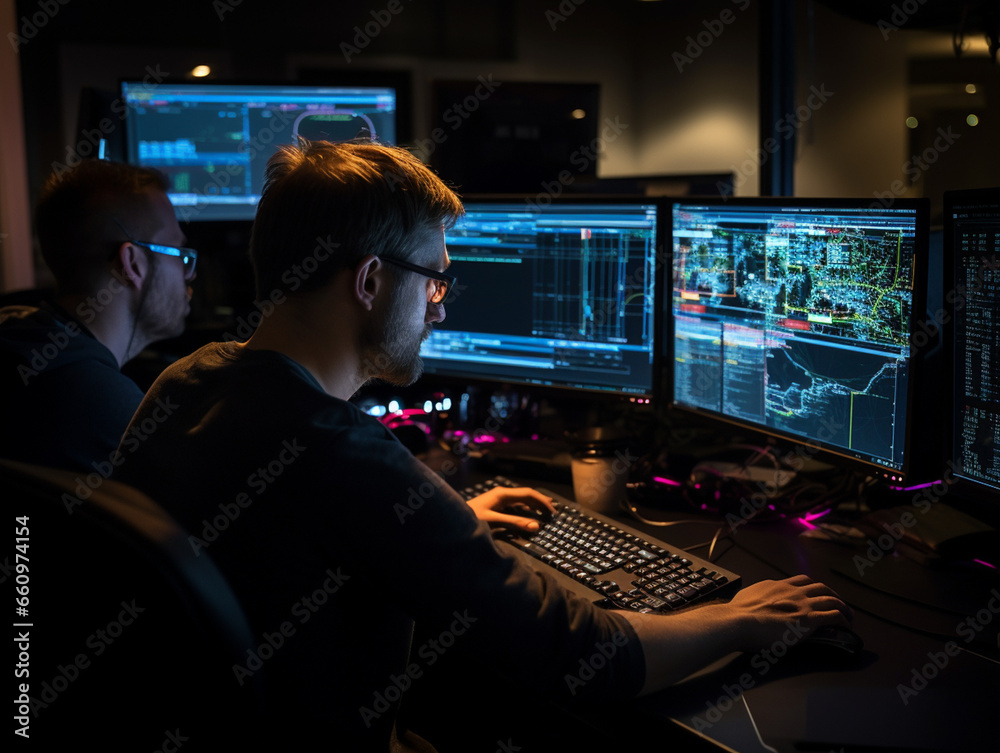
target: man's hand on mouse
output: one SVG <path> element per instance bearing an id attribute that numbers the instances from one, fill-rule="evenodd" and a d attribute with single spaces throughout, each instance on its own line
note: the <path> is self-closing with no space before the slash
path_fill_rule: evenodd
<path id="1" fill-rule="evenodd" d="M 554 514 L 555 510 L 552 499 L 531 488 L 515 488 L 497 487 L 467 501 L 479 519 L 493 525 L 516 529 L 531 533 L 539 530 L 539 523 L 536 517 L 526 517 L 517 512 L 540 511 L 549 515 Z"/>
<path id="2" fill-rule="evenodd" d="M 823 583 L 816 582 L 804 575 L 797 575 L 786 579 L 764 581 L 748 586 L 736 594 L 730 603 L 732 607 L 739 609 L 750 619 L 746 635 L 751 648 L 768 645 L 781 638 L 789 625 L 797 625 L 807 632 L 811 632 L 821 625 L 839 625 L 847 627 L 853 618 L 853 610 L 831 589 Z"/>

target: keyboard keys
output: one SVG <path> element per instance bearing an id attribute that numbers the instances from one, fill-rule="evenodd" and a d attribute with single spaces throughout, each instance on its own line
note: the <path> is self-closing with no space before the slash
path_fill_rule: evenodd
<path id="1" fill-rule="evenodd" d="M 683 550 L 670 550 L 568 504 L 556 501 L 555 514 L 539 531 L 529 535 L 522 532 L 511 535 L 509 542 L 561 574 L 605 597 L 602 605 L 644 612 L 672 611 L 704 597 L 715 598 L 715 593 L 732 580 L 705 561 L 696 562 Z M 496 486 L 521 486 L 499 475 L 488 482 L 465 489 L 462 493 L 466 500 Z M 612 578 L 604 577 L 612 573 L 626 574 L 631 588 L 626 594 Z"/>

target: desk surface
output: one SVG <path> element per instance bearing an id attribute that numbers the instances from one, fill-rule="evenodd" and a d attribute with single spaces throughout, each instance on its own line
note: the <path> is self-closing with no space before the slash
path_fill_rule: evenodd
<path id="1" fill-rule="evenodd" d="M 791 520 L 740 526 L 732 538 L 718 545 L 712 561 L 742 575 L 746 584 L 803 572 L 831 586 L 856 610 L 854 628 L 865 641 L 865 652 L 857 658 L 803 652 L 779 642 L 766 651 L 730 656 L 679 684 L 630 704 L 640 724 L 656 727 L 679 725 L 725 749 L 744 752 L 769 751 L 979 751 L 995 749 L 994 721 L 1000 707 L 1000 653 L 979 643 L 989 634 L 994 642 L 1000 630 L 1000 580 L 994 572 L 938 571 L 892 555 L 859 572 L 852 559 L 857 552 L 831 542 L 801 536 L 803 528 Z M 621 522 L 704 557 L 707 550 L 695 546 L 710 539 L 722 520 L 707 518 L 705 523 L 664 528 L 650 526 L 622 514 Z M 674 510 L 642 508 L 643 516 L 662 520 L 698 517 L 676 506 Z M 516 479 L 572 498 L 571 488 L 555 483 Z M 907 598 L 890 595 L 903 583 Z M 980 632 L 964 623 L 970 614 Z"/>
<path id="2" fill-rule="evenodd" d="M 994 719 L 1000 707 L 1000 663 L 996 652 L 979 644 L 986 635 L 996 636 L 1000 625 L 1000 579 L 990 573 L 940 572 L 903 558 L 888 556 L 859 572 L 853 561 L 856 551 L 835 543 L 802 536 L 803 528 L 793 521 L 742 525 L 714 560 L 743 576 L 745 584 L 802 572 L 833 587 L 855 610 L 854 630 L 865 640 L 865 652 L 857 658 L 803 652 L 779 642 L 763 652 L 731 657 L 674 687 L 638 702 L 641 711 L 656 720 L 672 720 L 735 751 L 978 751 L 995 749 Z M 685 526 L 657 529 L 632 520 L 630 525 L 686 548 L 706 539 L 712 527 Z M 938 607 L 954 594 L 939 593 L 949 581 L 961 597 L 948 606 L 962 602 L 982 629 L 978 634 L 962 622 L 967 616 Z M 926 596 L 927 605 L 890 595 L 898 583 Z M 659 517 L 690 517 L 685 513 L 673 512 Z"/>

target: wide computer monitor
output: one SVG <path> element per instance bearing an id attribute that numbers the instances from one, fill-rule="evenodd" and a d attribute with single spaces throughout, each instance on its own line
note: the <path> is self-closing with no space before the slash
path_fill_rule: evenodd
<path id="1" fill-rule="evenodd" d="M 252 220 L 262 191 L 267 161 L 280 144 L 296 143 L 296 139 L 344 141 L 366 132 L 384 144 L 396 144 L 397 93 L 392 87 L 273 84 L 264 85 L 184 82 L 151 84 L 141 81 L 122 81 L 121 96 L 125 111 L 125 157 L 129 163 L 158 168 L 170 178 L 169 195 L 180 220 Z"/>
<path id="2" fill-rule="evenodd" d="M 952 345 L 951 401 L 952 413 L 951 454 L 953 478 L 960 482 L 960 493 L 971 494 L 971 502 L 991 498 L 995 504 L 1000 487 L 1000 322 L 1000 192 L 999 188 L 944 192 L 945 294 L 940 324 L 947 324 L 947 339 Z"/>
<path id="3" fill-rule="evenodd" d="M 647 198 L 557 199 L 532 196 L 465 198 L 466 214 L 445 236 L 458 288 L 446 307 L 446 318 L 425 342 L 421 352 L 427 374 L 533 386 L 540 390 L 563 389 L 644 401 L 653 395 L 658 363 L 657 276 L 661 274 L 660 203 Z"/>
<path id="4" fill-rule="evenodd" d="M 673 201 L 671 213 L 672 287 L 666 357 L 672 365 L 671 406 L 808 448 L 830 461 L 830 453 L 883 479 L 901 481 L 910 469 L 916 356 L 911 335 L 924 311 L 928 202 L 898 199 L 889 207 L 866 200 L 779 198 L 691 199 Z"/>

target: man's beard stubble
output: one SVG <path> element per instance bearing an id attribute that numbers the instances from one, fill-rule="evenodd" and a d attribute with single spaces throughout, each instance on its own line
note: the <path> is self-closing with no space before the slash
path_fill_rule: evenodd
<path id="1" fill-rule="evenodd" d="M 402 387 L 412 385 L 423 373 L 423 364 L 420 354 L 420 345 L 432 333 L 432 326 L 426 323 L 419 339 L 415 340 L 410 330 L 406 327 L 397 289 L 393 289 L 387 307 L 369 319 L 361 336 L 362 371 L 367 379 L 379 379 L 393 385 Z"/>
<path id="2" fill-rule="evenodd" d="M 136 337 L 146 343 L 152 343 L 179 336 L 184 333 L 187 303 L 181 309 L 179 301 L 172 300 L 163 288 L 161 280 L 166 271 L 161 265 L 161 261 L 154 252 L 149 252 L 150 272 L 147 278 L 138 305 L 133 313 L 136 321 Z"/>

